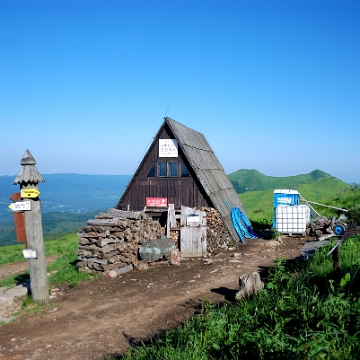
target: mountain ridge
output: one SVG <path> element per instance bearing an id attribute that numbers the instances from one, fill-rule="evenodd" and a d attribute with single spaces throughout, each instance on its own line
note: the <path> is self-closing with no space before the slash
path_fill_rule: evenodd
<path id="1" fill-rule="evenodd" d="M 302 185 L 319 181 L 325 179 L 332 180 L 336 183 L 345 186 L 349 185 L 323 171 L 317 169 L 307 174 L 303 174 L 285 177 L 277 177 L 265 175 L 256 170 L 251 170 L 241 169 L 228 175 L 229 178 L 235 189 L 238 194 L 242 194 L 251 191 L 263 191 L 273 189 L 297 189 Z"/>

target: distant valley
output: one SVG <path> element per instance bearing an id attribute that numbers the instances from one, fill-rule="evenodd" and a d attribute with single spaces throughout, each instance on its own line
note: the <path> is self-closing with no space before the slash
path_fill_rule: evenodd
<path id="1" fill-rule="evenodd" d="M 40 198 L 42 202 L 42 213 L 59 211 L 79 214 L 99 209 L 114 207 L 121 196 L 131 178 L 131 175 L 95 175 L 73 174 L 43 174 L 45 182 L 38 185 L 39 189 L 41 193 Z M 0 218 L 11 212 L 7 207 L 11 201 L 9 198 L 11 194 L 20 190 L 19 185 L 12 185 L 16 176 L 0 176 L 0 184 L 1 188 L 0 199 Z"/>
<path id="2" fill-rule="evenodd" d="M 73 174 L 43 174 L 44 183 L 39 183 L 40 198 L 42 202 L 42 214 L 44 235 L 45 239 L 52 239 L 65 233 L 75 231 L 85 224 L 87 220 L 94 217 L 96 213 L 115 207 L 131 178 L 131 175 L 95 175 Z M 306 174 L 288 177 L 272 177 L 264 175 L 255 170 L 240 170 L 228 175 L 228 176 L 238 194 L 239 193 L 248 214 L 255 209 L 272 209 L 272 198 L 274 189 L 283 188 L 296 189 L 308 200 L 318 201 L 335 194 L 348 185 L 336 178 L 319 170 Z M 12 185 L 16 176 L 0 176 L 0 245 L 14 243 L 15 235 L 12 212 L 8 207 L 11 202 L 10 195 L 20 190 L 19 185 Z"/>
<path id="3" fill-rule="evenodd" d="M 93 218 L 96 213 L 115 207 L 131 178 L 131 175 L 95 175 L 73 174 L 43 174 L 44 183 L 39 183 L 40 198 L 42 202 L 42 219 L 44 235 L 45 239 L 52 239 L 59 235 L 70 232 L 75 231 L 85 224 L 88 219 Z M 19 192 L 20 188 L 19 185 L 12 185 L 16 176 L 0 176 L 0 185 L 1 189 L 0 198 L 0 245 L 15 242 L 15 234 L 12 211 L 8 207 L 11 202 L 10 197 L 14 192 Z"/>

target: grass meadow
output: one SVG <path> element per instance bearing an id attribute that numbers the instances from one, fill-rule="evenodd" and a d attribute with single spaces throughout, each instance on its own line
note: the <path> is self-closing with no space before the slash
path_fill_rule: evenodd
<path id="1" fill-rule="evenodd" d="M 238 301 L 234 304 L 228 304 L 217 306 L 204 300 L 201 312 L 183 325 L 153 339 L 149 343 L 130 348 L 120 359 L 127 360 L 163 360 L 190 359 L 194 360 L 229 359 L 359 359 L 360 355 L 360 237 L 348 239 L 341 247 L 340 251 L 341 273 L 333 273 L 332 257 L 327 254 L 334 244 L 325 246 L 306 262 L 299 261 L 289 266 L 279 259 L 277 265 L 271 268 L 264 290 L 251 297 Z"/>
<path id="2" fill-rule="evenodd" d="M 56 255 L 58 257 L 47 267 L 47 271 L 51 273 L 48 279 L 49 281 L 49 286 L 55 286 L 61 284 L 66 284 L 72 287 L 76 286 L 79 282 L 86 281 L 97 276 L 91 275 L 87 273 L 78 271 L 76 250 L 78 249 L 78 236 L 75 234 L 70 234 L 60 237 L 59 239 L 46 241 L 44 242 L 46 258 L 47 257 Z M 25 244 L 20 244 L 18 245 L 2 246 L 0 256 L 0 265 L 8 264 L 24 260 L 22 253 Z M 0 280 L 0 287 L 9 287 L 14 286 L 17 282 L 29 279 L 29 272 L 27 271 L 23 274 L 16 274 L 4 279 Z"/>

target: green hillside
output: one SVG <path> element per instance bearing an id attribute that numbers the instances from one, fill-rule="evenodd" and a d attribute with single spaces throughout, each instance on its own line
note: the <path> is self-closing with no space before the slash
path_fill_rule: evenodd
<path id="1" fill-rule="evenodd" d="M 264 175 L 255 170 L 240 170 L 229 175 L 228 176 L 237 191 L 243 203 L 247 215 L 251 221 L 269 226 L 273 215 L 274 189 L 291 189 L 299 191 L 302 197 L 307 200 L 326 204 L 329 199 L 337 198 L 341 198 L 340 194 L 349 189 L 349 185 L 334 177 L 320 170 L 316 170 L 308 174 L 288 177 L 273 177 Z M 325 208 L 317 207 L 318 211 L 325 216 L 327 212 Z"/>
<path id="2" fill-rule="evenodd" d="M 312 195 L 312 190 L 322 196 L 323 192 L 324 191 L 328 193 L 334 190 L 337 191 L 348 185 L 336 178 L 326 173 L 319 170 L 315 170 L 308 174 L 304 174 L 295 176 L 283 177 L 279 177 L 267 176 L 255 170 L 246 170 L 242 169 L 227 175 L 239 195 L 249 191 L 258 191 L 280 189 L 295 189 L 299 191 L 301 186 L 316 183 L 317 187 L 326 187 L 323 189 L 316 189 L 310 186 L 311 190 L 309 195 Z M 308 188 L 302 188 L 302 191 L 308 191 Z"/>

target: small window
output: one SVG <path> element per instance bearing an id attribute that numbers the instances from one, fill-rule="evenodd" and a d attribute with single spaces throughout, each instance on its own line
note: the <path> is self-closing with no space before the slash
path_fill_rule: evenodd
<path id="1" fill-rule="evenodd" d="M 169 176 L 172 177 L 177 177 L 178 175 L 178 163 L 176 162 L 169 162 Z"/>
<path id="2" fill-rule="evenodd" d="M 159 176 L 162 177 L 166 177 L 167 175 L 167 165 L 166 167 L 167 163 L 165 162 L 161 162 L 157 163 L 159 164 Z"/>
<path id="3" fill-rule="evenodd" d="M 181 163 L 181 177 L 189 177 L 190 175 L 184 163 L 181 162 L 180 165 Z"/>
<path id="4" fill-rule="evenodd" d="M 157 163 L 155 161 L 152 165 L 152 166 L 147 175 L 147 177 L 156 177 L 156 167 Z"/>

